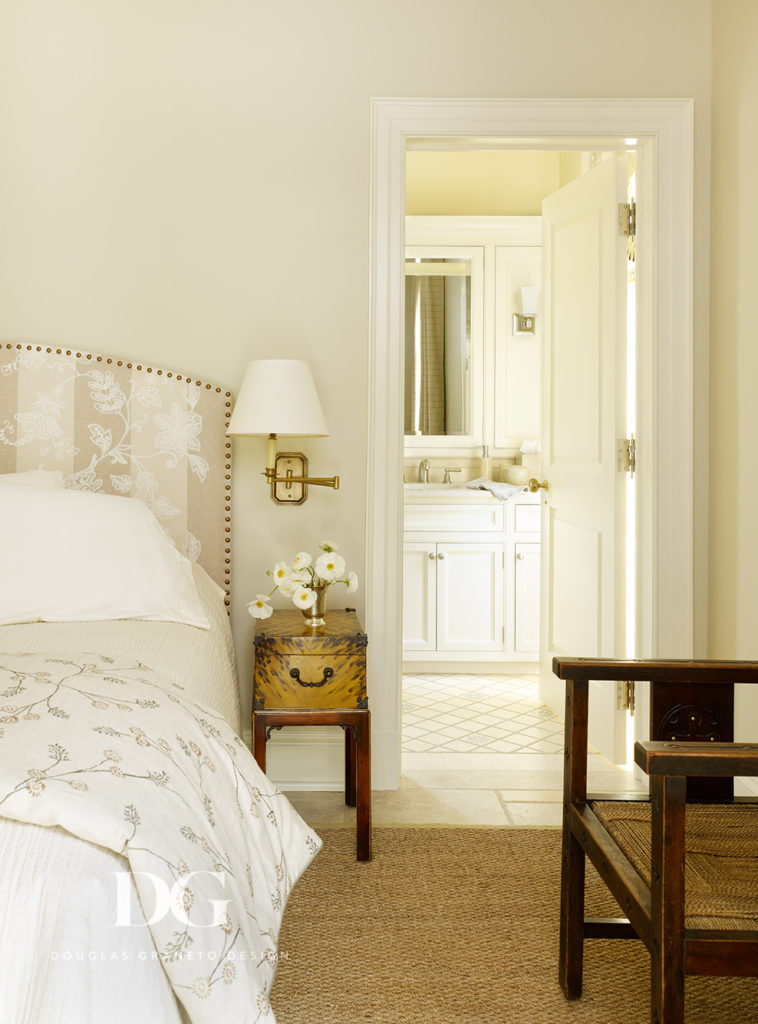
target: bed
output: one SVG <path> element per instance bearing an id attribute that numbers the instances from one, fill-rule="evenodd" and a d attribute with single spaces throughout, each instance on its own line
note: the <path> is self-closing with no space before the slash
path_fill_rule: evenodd
<path id="1" fill-rule="evenodd" d="M 126 1022 L 274 1021 L 268 996 L 277 964 L 279 927 L 289 892 L 321 843 L 261 772 L 239 737 L 240 713 L 235 661 L 227 611 L 230 582 L 230 445 L 225 433 L 231 406 L 230 393 L 181 375 L 106 356 L 38 346 L 5 345 L 0 348 L 0 525 L 4 536 L 0 603 L 0 1018 L 4 1024 Z"/>

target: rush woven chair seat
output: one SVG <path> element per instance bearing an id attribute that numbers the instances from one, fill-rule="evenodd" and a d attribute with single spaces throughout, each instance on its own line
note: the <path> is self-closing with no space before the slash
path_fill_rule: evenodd
<path id="1" fill-rule="evenodd" d="M 651 956 L 651 1021 L 655 1024 L 684 1024 L 684 986 L 686 974 L 758 976 L 758 803 L 733 799 L 733 776 L 758 776 L 758 744 L 733 743 L 733 683 L 758 683 L 758 662 L 635 661 L 555 658 L 552 671 L 566 682 L 564 797 L 559 979 L 567 999 L 579 998 L 582 988 L 584 939 L 637 938 L 645 944 Z M 649 681 L 651 685 L 650 741 L 635 745 L 635 761 L 650 777 L 650 800 L 587 795 L 587 730 L 589 681 Z M 584 918 L 585 857 L 589 858 L 619 904 L 624 917 L 610 919 Z"/>

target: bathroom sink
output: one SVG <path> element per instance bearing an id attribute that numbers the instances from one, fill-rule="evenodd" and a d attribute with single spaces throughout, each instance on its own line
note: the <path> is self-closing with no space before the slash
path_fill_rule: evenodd
<path id="1" fill-rule="evenodd" d="M 485 491 L 467 488 L 459 484 L 427 483 L 410 482 L 404 484 L 404 493 L 406 501 L 431 500 L 435 501 L 446 500 L 482 503 L 493 501 L 492 495 Z"/>
<path id="2" fill-rule="evenodd" d="M 412 482 L 408 483 L 404 483 L 404 490 L 407 492 L 428 493 L 438 491 L 447 493 L 455 489 L 460 489 L 460 485 L 451 483 L 447 484 L 441 483 L 433 483 Z"/>

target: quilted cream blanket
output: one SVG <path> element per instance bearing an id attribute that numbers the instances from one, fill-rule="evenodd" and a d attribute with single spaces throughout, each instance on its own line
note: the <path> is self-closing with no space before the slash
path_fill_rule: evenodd
<path id="1" fill-rule="evenodd" d="M 141 914 L 152 935 L 156 956 L 193 1024 L 219 1021 L 274 1022 L 268 998 L 277 961 L 277 940 L 286 901 L 295 882 L 320 848 L 320 840 L 261 772 L 244 744 L 217 713 L 192 701 L 141 662 L 97 654 L 70 655 L 0 654 L 0 816 L 20 822 L 61 827 L 78 838 L 121 854 L 128 862 L 141 906 L 130 907 L 128 888 L 114 871 L 117 913 L 113 928 L 132 928 Z"/>

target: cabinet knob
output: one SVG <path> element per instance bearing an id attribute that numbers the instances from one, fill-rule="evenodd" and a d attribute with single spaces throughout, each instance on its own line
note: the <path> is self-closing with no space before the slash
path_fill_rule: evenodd
<path id="1" fill-rule="evenodd" d="M 445 553 L 439 553 L 437 556 L 438 559 L 441 560 L 445 559 L 446 556 Z"/>
<path id="2" fill-rule="evenodd" d="M 436 557 L 435 553 L 431 552 L 429 552 L 429 556 L 428 556 L 430 560 L 434 560 Z"/>
<path id="3" fill-rule="evenodd" d="M 522 560 L 525 558 L 525 554 L 523 552 L 519 552 L 516 556 L 518 560 Z"/>

